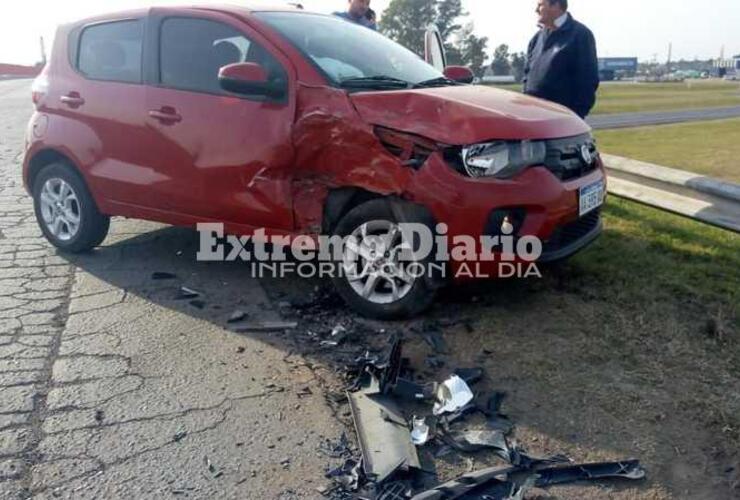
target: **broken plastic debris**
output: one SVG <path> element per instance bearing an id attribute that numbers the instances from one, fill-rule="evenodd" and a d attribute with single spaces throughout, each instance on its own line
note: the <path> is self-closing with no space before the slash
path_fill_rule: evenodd
<path id="1" fill-rule="evenodd" d="M 463 379 L 456 375 L 454 375 L 438 386 L 437 393 L 437 401 L 434 405 L 433 410 L 433 415 L 440 415 L 445 413 L 454 412 L 462 408 L 472 400 L 474 396 L 470 389 Z"/>
<path id="2" fill-rule="evenodd" d="M 229 323 L 234 323 L 239 322 L 247 318 L 247 316 L 248 316 L 246 312 L 239 310 L 235 310 L 232 314 L 227 321 Z"/>
<path id="3" fill-rule="evenodd" d="M 154 272 L 151 276 L 152 281 L 153 280 L 172 280 L 177 278 L 178 277 L 174 274 L 166 272 Z"/>
<path id="4" fill-rule="evenodd" d="M 426 418 L 419 418 L 413 417 L 413 428 L 411 434 L 412 441 L 416 446 L 424 445 L 428 441 L 429 437 L 430 429 L 426 422 Z"/>
<path id="5" fill-rule="evenodd" d="M 351 459 L 347 459 L 342 466 L 334 470 L 330 471 L 326 474 L 327 479 L 331 479 L 339 485 L 346 491 L 355 491 L 359 488 L 361 469 L 361 461 Z"/>
<path id="6" fill-rule="evenodd" d="M 325 346 L 329 346 L 334 347 L 338 346 L 344 342 L 347 337 L 347 331 L 345 327 L 341 325 L 336 325 L 338 326 L 334 327 L 329 338 L 320 342 L 320 345 Z"/>
<path id="7" fill-rule="evenodd" d="M 398 378 L 392 388 L 392 393 L 393 395 L 407 400 L 414 401 L 433 399 L 435 394 L 436 384 L 432 383 L 423 385 L 414 382 L 403 378 Z"/>
<path id="8" fill-rule="evenodd" d="M 176 296 L 176 300 L 194 299 L 200 296 L 200 293 L 194 290 L 184 286 L 182 286 L 179 291 L 178 295 Z"/>
<path id="9" fill-rule="evenodd" d="M 381 483 L 398 470 L 420 469 L 420 464 L 416 449 L 411 440 L 410 432 L 400 411 L 393 399 L 380 393 L 380 384 L 376 377 L 371 377 L 366 386 L 359 391 L 347 393 L 351 411 L 362 455 L 363 470 L 367 476 Z"/>
<path id="10" fill-rule="evenodd" d="M 232 327 L 233 330 L 237 332 L 271 332 L 292 329 L 296 328 L 299 324 L 296 322 L 262 322 L 260 323 L 256 323 L 237 325 Z"/>

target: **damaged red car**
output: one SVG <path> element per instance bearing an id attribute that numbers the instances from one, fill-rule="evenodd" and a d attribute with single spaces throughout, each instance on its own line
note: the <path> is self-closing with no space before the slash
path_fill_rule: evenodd
<path id="1" fill-rule="evenodd" d="M 438 35 L 427 35 L 428 62 L 376 32 L 337 18 L 298 10 L 190 7 L 137 10 L 97 17 L 59 28 L 51 59 L 32 89 L 36 109 L 27 131 L 23 180 L 35 203 L 36 217 L 46 238 L 64 252 L 84 252 L 100 244 L 107 235 L 111 215 L 189 226 L 204 222 L 222 222 L 228 234 L 253 235 L 258 228 L 276 236 L 376 234 L 388 245 L 360 251 L 367 271 L 333 278 L 338 292 L 357 312 L 382 319 L 416 315 L 432 303 L 437 288 L 453 280 L 460 262 L 450 261 L 448 276 L 412 276 L 399 270 L 391 251 L 404 241 L 397 225 L 406 222 L 445 227 L 448 241 L 458 236 L 535 236 L 543 242 L 539 262 L 565 259 L 591 243 L 601 232 L 600 208 L 605 197 L 605 173 L 588 125 L 563 107 L 516 93 L 466 83 L 473 78 L 466 68 L 446 67 Z"/>

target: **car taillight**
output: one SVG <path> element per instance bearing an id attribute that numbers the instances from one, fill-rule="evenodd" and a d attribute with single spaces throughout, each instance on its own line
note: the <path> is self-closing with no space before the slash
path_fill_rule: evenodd
<path id="1" fill-rule="evenodd" d="M 31 87 L 32 99 L 34 105 L 38 106 L 43 98 L 49 91 L 49 81 L 45 69 L 33 82 Z"/>

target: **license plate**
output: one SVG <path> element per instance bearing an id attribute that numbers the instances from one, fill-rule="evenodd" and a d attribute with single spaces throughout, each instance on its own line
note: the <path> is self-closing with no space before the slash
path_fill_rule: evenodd
<path id="1" fill-rule="evenodd" d="M 598 208 L 603 204 L 604 196 L 604 189 L 605 185 L 603 181 L 598 181 L 597 183 L 591 184 L 580 189 L 579 194 L 579 207 L 580 217 Z"/>

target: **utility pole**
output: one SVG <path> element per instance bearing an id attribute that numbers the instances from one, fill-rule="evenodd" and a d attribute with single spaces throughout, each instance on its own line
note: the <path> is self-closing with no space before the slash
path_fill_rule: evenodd
<path id="1" fill-rule="evenodd" d="M 45 46 L 44 39 L 42 35 L 40 38 L 41 62 L 41 66 L 45 66 L 47 62 Z"/>
<path id="2" fill-rule="evenodd" d="M 667 63 L 668 67 L 671 63 L 672 59 L 672 42 L 669 43 L 668 56 Z"/>

